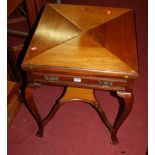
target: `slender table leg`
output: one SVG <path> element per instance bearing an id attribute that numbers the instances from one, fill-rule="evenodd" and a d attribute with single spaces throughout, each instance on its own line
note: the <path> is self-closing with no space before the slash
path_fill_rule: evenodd
<path id="1" fill-rule="evenodd" d="M 93 107 L 96 109 L 96 110 L 102 121 L 108 129 L 110 131 L 111 135 L 115 133 L 114 127 L 112 126 L 107 117 L 105 114 L 105 113 L 100 105 L 99 101 L 96 106 Z M 112 142 L 112 144 L 113 144 L 113 143 Z"/>
<path id="2" fill-rule="evenodd" d="M 30 112 L 36 121 L 39 128 L 39 130 L 36 135 L 40 137 L 44 136 L 43 135 L 43 125 L 41 117 L 34 102 L 33 98 L 33 94 L 36 88 L 34 85 L 29 85 L 25 88 L 24 97 L 24 104 L 25 104 L 27 108 Z"/>
<path id="3" fill-rule="evenodd" d="M 117 98 L 119 102 L 119 108 L 117 116 L 114 122 L 114 125 L 113 125 L 115 132 L 114 131 L 111 135 L 112 143 L 114 144 L 118 143 L 117 135 L 116 137 L 118 131 L 120 127 L 126 119 L 128 116 L 132 108 L 133 104 L 133 96 L 132 92 L 122 91 L 119 91 L 115 92 L 111 92 L 111 95 L 115 97 L 117 97 Z"/>
<path id="4" fill-rule="evenodd" d="M 57 100 L 48 114 L 43 120 L 43 125 L 45 126 L 54 116 L 61 105 Z"/>

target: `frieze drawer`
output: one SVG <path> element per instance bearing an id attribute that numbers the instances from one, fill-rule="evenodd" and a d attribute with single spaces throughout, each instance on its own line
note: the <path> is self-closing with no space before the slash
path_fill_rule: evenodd
<path id="1" fill-rule="evenodd" d="M 109 78 L 105 78 L 87 77 L 75 76 L 69 75 L 65 75 L 51 74 L 33 73 L 32 72 L 32 77 L 34 82 L 37 83 L 46 83 L 56 85 L 68 86 L 68 85 L 72 86 L 76 86 L 76 85 L 84 87 L 105 88 L 116 88 L 120 87 L 120 84 L 123 87 L 125 87 L 127 82 L 125 79 L 119 79 Z"/>

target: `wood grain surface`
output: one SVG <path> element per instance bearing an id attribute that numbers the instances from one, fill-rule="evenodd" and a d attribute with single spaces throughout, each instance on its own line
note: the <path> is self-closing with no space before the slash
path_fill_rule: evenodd
<path id="1" fill-rule="evenodd" d="M 28 49 L 24 60 L 22 65 L 24 69 L 31 69 L 44 68 L 50 68 L 54 67 L 59 68 L 63 68 L 63 70 L 74 69 L 77 71 L 84 70 L 85 72 L 90 71 L 100 72 L 105 73 L 112 73 L 117 75 L 121 73 L 124 77 L 124 73 L 133 76 L 138 77 L 138 65 L 137 56 L 136 39 L 134 21 L 134 15 L 133 10 L 122 8 L 112 8 L 106 7 L 86 6 L 73 5 L 51 4 L 47 4 L 45 8 L 36 30 L 30 44 Z"/>
<path id="2" fill-rule="evenodd" d="M 38 136 L 42 137 L 44 127 L 54 116 L 61 105 L 68 101 L 79 100 L 90 104 L 95 108 L 104 124 L 109 130 L 111 134 L 111 140 L 112 144 L 118 144 L 117 134 L 118 130 L 125 120 L 131 111 L 133 102 L 132 89 L 134 78 L 138 78 L 138 67 L 135 28 L 134 23 L 134 15 L 133 10 L 121 8 L 112 8 L 88 6 L 69 5 L 47 4 L 31 41 L 29 46 L 22 66 L 24 70 L 26 70 L 28 84 L 25 91 L 25 102 L 32 115 L 37 122 L 39 129 L 37 133 Z M 65 87 L 64 91 L 60 98 L 55 103 L 45 118 L 41 119 L 41 118 L 33 100 L 34 87 L 40 86 L 42 85 L 56 85 Z M 96 99 L 93 92 L 94 89 L 108 90 L 116 93 L 118 100 L 120 101 L 118 113 L 113 125 L 109 121 L 97 100 Z"/>

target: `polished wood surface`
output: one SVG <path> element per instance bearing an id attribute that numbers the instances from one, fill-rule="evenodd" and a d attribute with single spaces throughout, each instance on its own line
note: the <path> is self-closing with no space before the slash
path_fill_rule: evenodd
<path id="1" fill-rule="evenodd" d="M 85 99 L 85 102 L 89 102 L 89 103 L 94 105 L 98 102 L 97 101 L 94 95 L 93 89 L 86 89 L 80 88 L 68 87 L 66 91 L 65 92 L 65 93 L 62 98 L 58 101 L 61 105 L 62 104 L 65 102 L 76 100 L 80 101 L 80 100 L 84 101 Z"/>
<path id="2" fill-rule="evenodd" d="M 53 4 L 48 4 L 45 9 L 32 39 L 25 58 L 23 64 L 23 68 L 28 69 L 32 68 L 37 70 L 38 67 L 43 69 L 48 67 L 52 68 L 52 67 L 60 69 L 63 68 L 64 71 L 71 70 L 71 69 L 100 72 L 107 75 L 112 73 L 116 75 L 121 73 L 122 75 L 127 74 L 132 77 L 138 77 L 137 49 L 136 48 L 135 32 L 133 11 L 129 9 L 115 8 L 98 7 L 88 6 L 81 6 Z"/>
<path id="3" fill-rule="evenodd" d="M 133 10 L 122 8 L 117 8 L 71 5 L 47 4 L 44 10 L 35 32 L 29 45 L 22 65 L 23 69 L 26 71 L 27 77 L 27 85 L 24 96 L 25 100 L 25 104 L 37 123 L 39 129 L 37 133 L 38 136 L 42 137 L 44 127 L 54 116 L 59 108 L 65 103 L 69 101 L 79 100 L 88 103 L 96 110 L 104 124 L 108 129 L 111 135 L 111 144 L 118 144 L 117 133 L 119 129 L 128 116 L 133 106 L 133 97 L 132 88 L 135 78 L 139 77 L 137 54 L 136 41 Z M 33 95 L 35 88 L 42 85 L 56 85 L 65 87 L 64 92 L 56 102 L 49 112 L 46 117 L 42 119 L 37 109 L 33 100 Z M 119 102 L 119 107 L 117 116 L 113 124 L 110 123 L 106 115 L 102 109 L 94 94 L 94 89 L 107 90 L 111 92 L 111 95 L 117 98 Z"/>
<path id="4" fill-rule="evenodd" d="M 63 5 L 52 4 L 51 6 L 64 17 L 66 18 L 73 23 L 78 27 L 84 31 L 87 31 L 107 22 L 118 17 L 119 16 L 130 11 L 130 9 L 122 8 L 103 7 L 94 6 L 80 5 L 69 5 L 61 4 Z"/>
<path id="5" fill-rule="evenodd" d="M 48 51 L 37 56 L 29 61 L 30 63 L 35 64 L 53 66 L 62 66 L 68 68 L 78 68 L 90 70 L 110 71 L 132 72 L 135 73 L 135 71 L 133 70 L 127 65 L 122 61 L 112 54 L 106 49 L 100 46 L 101 45 L 97 45 L 94 47 L 86 47 L 81 44 L 79 45 L 81 46 L 76 46 L 80 40 L 87 39 L 85 38 L 83 38 L 79 37 L 62 44 Z M 91 41 L 89 42 L 90 39 L 88 39 L 87 40 L 89 44 Z M 53 61 L 48 61 L 50 60 L 55 60 Z"/>

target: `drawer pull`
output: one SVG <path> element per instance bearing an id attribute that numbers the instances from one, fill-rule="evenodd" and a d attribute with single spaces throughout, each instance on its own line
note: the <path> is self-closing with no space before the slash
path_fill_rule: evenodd
<path id="1" fill-rule="evenodd" d="M 54 82 L 59 80 L 59 77 L 55 76 L 45 76 L 45 79 L 50 82 Z"/>
<path id="2" fill-rule="evenodd" d="M 101 81 L 98 83 L 102 86 L 100 87 L 111 87 L 112 86 L 112 82 L 108 81 Z"/>

